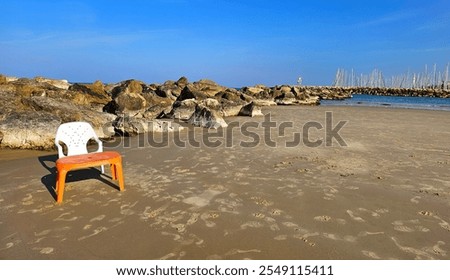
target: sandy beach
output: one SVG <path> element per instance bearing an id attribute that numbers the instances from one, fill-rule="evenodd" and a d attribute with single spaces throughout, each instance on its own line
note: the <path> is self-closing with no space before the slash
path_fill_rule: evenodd
<path id="1" fill-rule="evenodd" d="M 233 138 L 215 136 L 219 147 L 210 147 L 201 140 L 199 148 L 187 142 L 187 147 L 181 147 L 167 136 L 169 145 L 156 148 L 144 134 L 119 143 L 105 143 L 105 150 L 118 150 L 124 157 L 125 191 L 119 192 L 114 181 L 110 180 L 108 167 L 104 176 L 94 169 L 72 172 L 67 181 L 63 204 L 55 205 L 54 190 L 56 152 L 0 150 L 0 259 L 450 259 L 450 112 L 406 109 L 319 106 L 315 107 L 267 107 L 262 109 L 278 124 L 269 134 L 260 126 L 250 127 L 251 134 L 241 135 L 238 128 L 227 127 L 225 136 L 234 128 Z M 333 128 L 341 121 L 347 122 L 338 132 L 347 145 L 341 145 L 334 138 L 330 147 L 326 145 L 326 112 L 332 112 Z M 294 139 L 294 133 L 303 132 L 313 122 L 308 140 L 321 145 L 314 147 L 301 141 L 292 147 L 285 146 Z M 202 139 L 207 130 L 188 128 L 180 132 L 180 139 Z M 226 119 L 227 123 L 259 124 L 265 117 L 234 117 Z M 260 141 L 255 147 L 241 147 L 243 142 L 248 143 L 256 134 Z M 277 144 L 273 148 L 262 140 L 268 136 Z M 281 131 L 279 126 L 292 121 L 293 126 Z"/>

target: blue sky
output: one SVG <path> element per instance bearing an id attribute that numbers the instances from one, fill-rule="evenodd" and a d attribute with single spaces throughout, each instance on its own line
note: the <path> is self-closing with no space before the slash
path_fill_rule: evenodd
<path id="1" fill-rule="evenodd" d="M 131 78 L 139 79 L 148 83 L 159 83 L 185 76 L 191 81 L 208 78 L 227 86 L 295 84 L 299 76 L 303 77 L 304 85 L 331 85 L 337 68 L 353 69 L 357 72 L 367 73 L 377 67 L 387 76 L 412 71 L 423 71 L 425 64 L 432 66 L 435 62 L 440 70 L 450 62 L 450 0 L 428 1 L 397 1 L 393 0 L 361 1 L 346 0 L 338 1 L 269 1 L 199 0 L 111 1 L 18 1 L 0 0 L 1 13 L 0 22 L 0 73 L 11 76 L 26 77 L 43 76 L 78 81 L 91 82 L 99 79 L 105 82 L 116 82 Z"/>

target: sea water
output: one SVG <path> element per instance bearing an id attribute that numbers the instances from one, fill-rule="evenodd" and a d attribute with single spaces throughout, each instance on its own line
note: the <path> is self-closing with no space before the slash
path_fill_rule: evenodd
<path id="1" fill-rule="evenodd" d="M 422 97 L 388 96 L 384 96 L 361 94 L 356 94 L 351 98 L 343 100 L 322 100 L 320 105 L 329 106 L 369 106 L 382 107 L 403 108 L 420 109 L 437 110 L 441 110 L 450 111 L 450 98 Z"/>

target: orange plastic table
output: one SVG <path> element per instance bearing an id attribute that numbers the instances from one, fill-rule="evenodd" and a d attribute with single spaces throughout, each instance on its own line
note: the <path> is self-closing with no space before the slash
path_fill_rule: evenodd
<path id="1" fill-rule="evenodd" d="M 124 188 L 124 183 L 122 163 L 122 159 L 120 154 L 114 151 L 108 151 L 104 152 L 91 153 L 60 158 L 56 162 L 57 174 L 56 183 L 57 203 L 61 203 L 63 199 L 65 183 L 66 176 L 69 171 L 75 169 L 79 169 L 93 167 L 103 165 L 110 164 L 111 168 L 112 178 L 119 181 L 119 188 L 121 192 Z"/>

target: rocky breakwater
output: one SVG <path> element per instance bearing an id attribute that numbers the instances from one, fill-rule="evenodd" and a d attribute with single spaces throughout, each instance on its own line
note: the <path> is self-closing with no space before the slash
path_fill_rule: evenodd
<path id="1" fill-rule="evenodd" d="M 408 88 L 380 88 L 358 87 L 353 88 L 347 88 L 347 90 L 352 92 L 352 94 L 366 94 L 373 95 L 396 96 L 402 96 L 423 97 L 433 97 L 446 98 L 450 98 L 450 91 L 442 88 L 416 88 L 412 89 Z"/>
<path id="2" fill-rule="evenodd" d="M 234 116 L 261 116 L 261 106 L 282 105 L 318 105 L 321 99 L 340 98 L 349 97 L 342 93 L 319 87 L 280 86 L 268 87 L 261 85 L 239 89 L 224 87 L 210 80 L 202 80 L 191 83 L 184 76 L 176 81 L 167 81 L 162 84 L 149 84 L 136 80 L 128 80 L 113 84 L 106 85 L 99 81 L 89 84 L 71 84 L 64 80 L 56 80 L 39 77 L 34 79 L 10 78 L 0 75 L 0 147 L 31 149 L 53 149 L 55 132 L 61 123 L 73 121 L 86 121 L 91 123 L 99 137 L 106 138 L 117 136 L 130 136 L 151 131 L 175 131 L 184 128 L 184 123 L 209 128 L 219 128 L 228 126 L 223 117 Z"/>
<path id="3" fill-rule="evenodd" d="M 53 149 L 55 133 L 61 123 L 73 121 L 87 121 L 91 123 L 100 137 L 111 137 L 114 132 L 112 125 L 106 125 L 115 119 L 114 115 L 103 112 L 102 108 L 110 98 L 106 92 L 98 83 L 88 87 L 80 85 L 71 85 L 65 80 L 54 80 L 38 78 L 34 79 L 13 79 L 9 81 L 5 78 L 0 77 L 0 145 L 4 147 L 28 149 Z"/>

